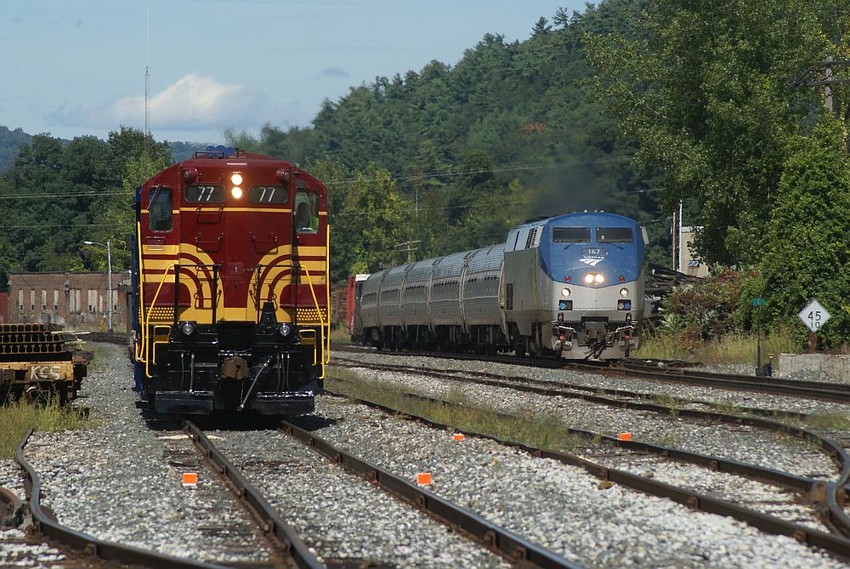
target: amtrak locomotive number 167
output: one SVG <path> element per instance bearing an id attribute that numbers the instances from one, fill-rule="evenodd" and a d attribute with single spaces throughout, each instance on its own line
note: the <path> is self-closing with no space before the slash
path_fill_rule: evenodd
<path id="1" fill-rule="evenodd" d="M 604 212 L 582 212 L 529 222 L 510 230 L 504 243 L 395 267 L 371 275 L 356 288 L 360 291 L 356 319 L 359 337 L 378 347 L 475 351 L 480 352 L 513 351 L 522 356 L 551 354 L 564 359 L 613 359 L 627 357 L 640 344 L 640 328 L 645 306 L 644 292 L 646 232 L 632 219 Z"/>

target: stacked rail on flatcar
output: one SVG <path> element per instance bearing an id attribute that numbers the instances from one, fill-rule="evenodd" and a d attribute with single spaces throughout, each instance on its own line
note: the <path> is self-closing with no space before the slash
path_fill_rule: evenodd
<path id="1" fill-rule="evenodd" d="M 53 396 L 61 405 L 75 399 L 85 376 L 90 355 L 74 348 L 75 339 L 64 332 L 52 331 L 46 323 L 24 323 L 20 324 L 0 324 L 0 402 L 22 398 L 47 400 Z"/>

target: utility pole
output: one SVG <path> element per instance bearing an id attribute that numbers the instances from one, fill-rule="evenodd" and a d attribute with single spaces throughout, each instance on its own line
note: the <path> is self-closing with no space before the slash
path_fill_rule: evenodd
<path id="1" fill-rule="evenodd" d="M 850 82 L 850 77 L 842 77 L 837 75 L 838 72 L 850 70 L 850 60 L 833 60 L 832 57 L 826 57 L 824 61 L 809 68 L 803 72 L 800 76 L 786 84 L 786 88 L 791 89 L 803 87 L 822 86 L 823 88 L 824 106 L 834 115 L 837 111 L 834 107 L 832 86 L 836 84 Z"/>

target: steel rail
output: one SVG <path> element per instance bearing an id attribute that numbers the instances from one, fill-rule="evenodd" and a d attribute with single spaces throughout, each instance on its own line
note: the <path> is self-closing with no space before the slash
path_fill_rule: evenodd
<path id="1" fill-rule="evenodd" d="M 229 569 L 228 566 L 174 557 L 157 553 L 132 546 L 120 544 L 99 539 L 61 524 L 47 513 L 41 506 L 41 483 L 38 474 L 24 456 L 24 449 L 33 431 L 30 431 L 18 447 L 16 454 L 16 460 L 23 470 L 30 511 L 33 521 L 33 528 L 37 533 L 53 539 L 81 554 L 92 556 L 102 560 L 157 569 Z"/>
<path id="2" fill-rule="evenodd" d="M 521 385 L 499 380 L 470 378 L 473 381 L 490 386 L 503 387 L 545 396 L 561 396 L 611 406 L 668 414 L 674 411 L 677 415 L 694 419 L 718 420 L 730 424 L 740 424 L 790 435 L 818 446 L 836 462 L 839 471 L 837 480 L 826 482 L 804 479 L 809 482 L 794 482 L 787 473 L 763 474 L 767 479 L 802 489 L 826 505 L 822 514 L 824 521 L 832 531 L 850 537 L 850 519 L 844 507 L 850 486 L 850 457 L 844 447 L 809 430 L 766 418 L 751 417 L 715 412 L 686 409 L 673 410 L 668 406 L 651 403 L 626 401 L 582 393 L 576 393 L 560 387 L 550 387 L 542 388 L 529 385 Z M 385 364 L 368 364 L 359 362 L 355 365 L 381 369 L 406 370 L 417 373 L 426 373 L 455 381 L 461 381 L 465 379 L 442 371 Z M 526 381 L 519 377 L 511 380 Z M 476 371 L 468 375 L 479 375 Z"/>
<path id="3" fill-rule="evenodd" d="M 578 569 L 584 566 L 570 561 L 491 522 L 434 494 L 332 445 L 323 439 L 287 421 L 282 421 L 281 430 L 310 446 L 333 462 L 338 463 L 384 489 L 409 504 L 413 505 L 456 530 L 474 538 L 486 548 L 522 566 L 558 569 Z"/>
<path id="4" fill-rule="evenodd" d="M 184 418 L 183 425 L 193 442 L 200 450 L 205 459 L 226 479 L 231 489 L 238 499 L 243 502 L 268 536 L 275 540 L 284 554 L 291 557 L 298 567 L 308 569 L 318 569 L 326 567 L 310 552 L 308 547 L 297 533 L 268 502 L 258 489 L 217 449 L 196 424 Z"/>
<path id="5" fill-rule="evenodd" d="M 730 502 L 617 469 L 611 469 L 575 455 L 537 448 L 519 442 L 509 441 L 484 433 L 464 429 L 466 435 L 488 439 L 523 451 L 536 457 L 553 459 L 565 464 L 578 467 L 604 481 L 610 481 L 647 494 L 672 500 L 695 510 L 731 517 L 768 533 L 792 537 L 802 543 L 820 548 L 845 559 L 850 558 L 850 539 L 841 535 L 830 534 L 810 527 L 783 520 Z M 453 428 L 452 426 L 432 421 L 428 418 L 404 411 L 405 415 L 423 423 L 440 429 Z M 390 412 L 397 410 L 372 401 L 350 397 L 344 394 L 337 394 L 361 403 Z M 617 444 L 632 443 L 647 449 L 653 446 L 638 442 L 613 440 Z M 433 400 L 441 405 L 450 406 L 454 404 L 438 400 Z M 793 476 L 803 483 L 805 479 Z M 325 389 L 329 394 L 333 394 L 332 390 Z"/>
<path id="6" fill-rule="evenodd" d="M 715 373 L 682 369 L 662 369 L 629 362 L 623 362 L 609 369 L 613 371 L 621 371 L 635 376 L 664 381 L 688 382 L 689 384 L 733 389 L 742 389 L 767 393 L 850 404 L 850 385 L 833 383 L 783 379 L 779 378 Z"/>

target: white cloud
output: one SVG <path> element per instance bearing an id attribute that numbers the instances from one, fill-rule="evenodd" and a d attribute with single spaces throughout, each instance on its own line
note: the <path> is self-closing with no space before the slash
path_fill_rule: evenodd
<path id="1" fill-rule="evenodd" d="M 223 84 L 210 77 L 190 72 L 150 98 L 150 117 L 151 129 L 157 131 L 199 131 L 212 129 L 221 130 L 232 128 L 238 131 L 259 126 L 266 120 L 267 100 L 262 92 L 237 84 Z M 52 121 L 59 124 L 73 126 L 86 126 L 115 129 L 122 125 L 140 128 L 144 127 L 144 96 L 122 98 L 97 108 L 82 109 L 63 106 L 49 115 Z"/>

